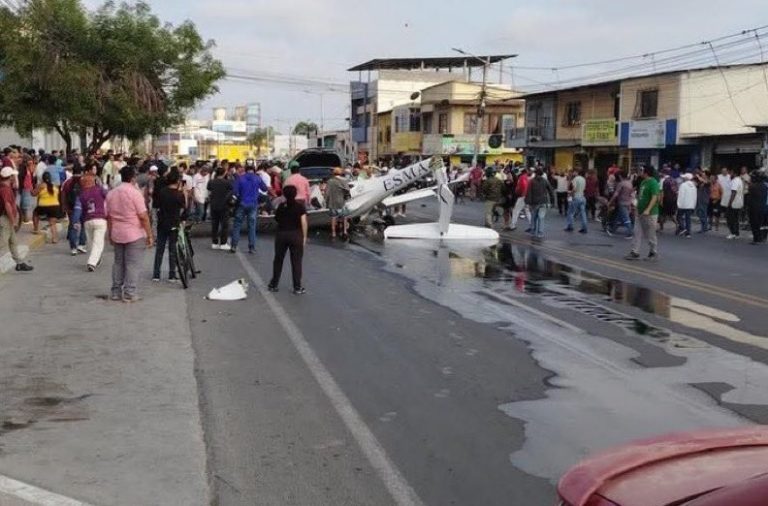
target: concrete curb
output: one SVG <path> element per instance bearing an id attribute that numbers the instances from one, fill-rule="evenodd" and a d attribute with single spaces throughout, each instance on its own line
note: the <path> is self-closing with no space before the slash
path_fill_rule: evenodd
<path id="1" fill-rule="evenodd" d="M 22 258 L 26 259 L 30 252 L 42 246 L 47 242 L 50 235 L 49 230 L 45 229 L 40 235 L 31 235 L 31 240 L 25 244 L 19 244 L 19 252 Z M 9 251 L 7 251 L 0 256 L 0 275 L 1 275 L 14 270 L 16 265 Z M 66 231 L 66 228 L 60 223 L 56 225 L 61 239 L 62 235 Z"/>
<path id="2" fill-rule="evenodd" d="M 86 503 L 56 494 L 47 490 L 0 475 L 0 505 L 7 506 L 91 506 Z"/>

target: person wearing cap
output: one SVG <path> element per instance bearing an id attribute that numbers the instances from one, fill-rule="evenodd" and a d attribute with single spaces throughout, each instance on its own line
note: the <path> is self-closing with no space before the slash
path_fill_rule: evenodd
<path id="1" fill-rule="evenodd" d="M 697 189 L 693 181 L 693 175 L 689 173 L 682 174 L 683 182 L 678 189 L 677 204 L 678 213 L 677 216 L 678 226 L 676 234 L 679 235 L 684 234 L 686 238 L 691 238 L 691 219 L 697 203 Z"/>
<path id="2" fill-rule="evenodd" d="M 80 220 L 75 220 L 74 214 L 75 210 L 75 203 L 79 199 L 79 195 L 82 190 L 82 167 L 78 165 L 72 168 L 72 177 L 66 180 L 61 188 L 60 197 L 62 208 L 66 213 L 68 220 L 67 238 L 70 246 L 71 255 L 75 257 L 78 253 L 87 254 L 86 243 L 87 238 L 85 228 Z"/>
<path id="3" fill-rule="evenodd" d="M 134 184 L 136 173 L 134 166 L 128 165 L 120 170 L 121 184 L 109 192 L 106 198 L 107 220 L 109 238 L 114 247 L 114 262 L 112 274 L 111 301 L 135 302 L 140 300 L 137 288 L 145 247 L 150 249 L 154 244 L 149 217 L 143 195 Z"/>
<path id="4" fill-rule="evenodd" d="M 19 252 L 16 240 L 16 233 L 20 228 L 18 222 L 15 193 L 13 187 L 13 180 L 18 173 L 11 167 L 6 166 L 0 169 L 0 245 L 7 246 L 16 265 L 15 270 L 19 272 L 33 271 L 33 267 L 23 262 Z"/>

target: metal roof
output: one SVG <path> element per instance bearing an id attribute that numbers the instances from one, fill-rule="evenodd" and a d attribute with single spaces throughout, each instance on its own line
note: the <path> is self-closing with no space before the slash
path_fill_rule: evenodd
<path id="1" fill-rule="evenodd" d="M 710 70 L 751 67 L 760 66 L 768 66 L 768 62 L 751 62 L 749 63 L 738 63 L 687 68 L 660 71 L 651 73 L 631 75 L 600 81 L 590 82 L 559 88 L 554 86 L 549 90 L 545 90 L 522 94 L 519 98 L 527 99 L 530 98 L 575 90 L 612 85 L 617 85 L 624 81 L 647 78 L 701 71 Z"/>
<path id="2" fill-rule="evenodd" d="M 375 59 L 369 61 L 355 66 L 348 69 L 348 71 L 381 70 L 416 70 L 424 68 L 436 69 L 443 68 L 472 67 L 480 67 L 484 64 L 479 60 L 490 60 L 491 64 L 516 57 L 516 54 L 506 54 L 504 55 L 491 55 L 444 57 L 412 58 L 397 58 Z"/>

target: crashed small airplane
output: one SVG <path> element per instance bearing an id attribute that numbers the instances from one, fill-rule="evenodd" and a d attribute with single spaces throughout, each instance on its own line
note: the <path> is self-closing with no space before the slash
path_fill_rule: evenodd
<path id="1" fill-rule="evenodd" d="M 359 219 L 365 221 L 370 213 L 375 210 L 382 216 L 387 216 L 386 209 L 391 206 L 404 203 L 434 195 L 433 189 L 427 189 L 412 191 L 402 195 L 396 196 L 397 202 L 391 200 L 395 193 L 439 170 L 445 170 L 442 159 L 438 157 L 433 157 L 400 169 L 392 169 L 384 175 L 361 181 L 350 182 L 350 197 L 344 205 L 344 215 L 349 219 Z M 329 209 L 308 209 L 307 216 L 310 228 L 317 227 L 327 227 L 330 223 Z M 270 230 L 276 227 L 273 215 L 263 215 L 258 218 L 258 227 L 263 230 Z M 312 187 L 312 194 L 319 193 L 316 187 Z"/>
<path id="2" fill-rule="evenodd" d="M 385 229 L 385 238 L 498 241 L 499 237 L 498 233 L 490 229 L 450 223 L 454 200 L 450 185 L 462 182 L 468 178 L 468 174 L 457 180 L 449 181 L 442 157 L 434 156 L 401 169 L 392 169 L 384 175 L 366 180 L 350 183 L 350 197 L 344 205 L 344 214 L 347 218 L 365 221 L 371 212 L 376 211 L 390 226 Z M 387 212 L 388 208 L 429 197 L 437 197 L 440 201 L 440 215 L 438 223 L 415 224 L 394 226 L 394 222 Z M 309 227 L 328 226 L 330 222 L 329 209 L 314 209 L 307 212 Z M 434 187 L 411 191 L 398 195 L 394 195 L 399 191 L 426 177 L 433 173 L 438 184 Z M 272 216 L 259 216 L 259 226 L 268 229 L 274 220 Z"/>

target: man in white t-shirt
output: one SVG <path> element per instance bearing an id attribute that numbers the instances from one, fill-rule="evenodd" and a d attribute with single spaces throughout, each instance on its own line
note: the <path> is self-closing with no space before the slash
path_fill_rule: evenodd
<path id="1" fill-rule="evenodd" d="M 203 166 L 198 173 L 193 176 L 192 183 L 195 212 L 194 216 L 197 221 L 205 221 L 206 217 L 206 211 L 208 196 L 208 191 L 207 187 L 210 180 L 209 170 L 207 166 Z"/>
<path id="2" fill-rule="evenodd" d="M 726 218 L 730 233 L 726 238 L 730 240 L 739 237 L 739 217 L 744 205 L 744 184 L 742 180 L 739 176 L 738 171 L 734 169 L 727 169 L 730 177 L 727 192 L 725 187 L 723 190 L 723 195 L 721 203 L 724 203 L 726 208 Z"/>

